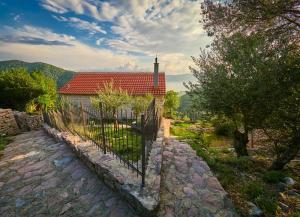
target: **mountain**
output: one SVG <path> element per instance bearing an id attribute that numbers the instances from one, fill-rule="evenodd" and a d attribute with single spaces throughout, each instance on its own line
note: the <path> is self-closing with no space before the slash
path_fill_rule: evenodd
<path id="1" fill-rule="evenodd" d="M 167 89 L 170 90 L 174 90 L 178 92 L 183 92 L 187 90 L 184 86 L 183 83 L 184 82 L 189 82 L 187 81 L 195 82 L 196 80 L 196 78 L 191 74 L 181 74 L 177 75 L 166 75 L 166 81 Z M 181 94 L 182 96 L 182 93 Z"/>
<path id="2" fill-rule="evenodd" d="M 0 61 L 0 72 L 4 70 L 6 70 L 14 68 L 24 68 L 31 72 L 35 71 L 39 71 L 52 78 L 56 81 L 58 89 L 59 88 L 60 88 L 74 76 L 75 72 L 66 70 L 63 69 L 52 65 L 40 62 L 37 62 L 31 63 L 18 60 L 10 60 L 6 61 Z"/>

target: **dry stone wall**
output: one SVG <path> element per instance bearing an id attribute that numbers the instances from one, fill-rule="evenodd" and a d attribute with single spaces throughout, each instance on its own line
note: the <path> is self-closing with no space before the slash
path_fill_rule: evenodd
<path id="1" fill-rule="evenodd" d="M 0 134 L 11 135 L 17 134 L 19 131 L 19 129 L 15 120 L 13 113 L 11 109 L 0 109 Z"/>
<path id="2" fill-rule="evenodd" d="M 35 115 L 30 115 L 25 112 L 14 111 L 13 113 L 16 120 L 18 126 L 20 130 L 24 132 L 24 131 L 28 131 L 37 129 L 41 127 L 43 123 L 43 119 L 42 115 L 39 114 Z"/>

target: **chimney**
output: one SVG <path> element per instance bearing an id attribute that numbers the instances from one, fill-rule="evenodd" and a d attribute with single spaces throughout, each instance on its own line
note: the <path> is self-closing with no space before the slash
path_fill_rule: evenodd
<path id="1" fill-rule="evenodd" d="M 157 61 L 157 57 L 156 55 L 154 66 L 154 73 L 153 78 L 154 84 L 154 88 L 158 88 L 158 83 L 159 77 L 158 73 L 159 69 L 159 63 Z"/>

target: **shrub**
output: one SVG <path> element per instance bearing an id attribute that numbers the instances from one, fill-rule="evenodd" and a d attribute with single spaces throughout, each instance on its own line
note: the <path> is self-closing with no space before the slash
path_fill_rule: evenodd
<path id="1" fill-rule="evenodd" d="M 268 213 L 272 215 L 272 216 L 276 214 L 277 204 L 276 199 L 275 201 L 274 197 L 263 195 L 264 196 L 259 196 L 255 201 L 258 206 L 263 210 Z"/>
<path id="2" fill-rule="evenodd" d="M 225 123 L 221 123 L 215 126 L 215 133 L 220 136 L 226 136 L 228 137 L 232 136 L 233 132 L 234 132 L 234 128 L 230 123 L 226 122 Z"/>
<path id="3" fill-rule="evenodd" d="M 235 127 L 233 122 L 225 118 L 217 118 L 213 120 L 212 120 L 214 128 L 215 128 L 215 134 L 221 136 L 231 137 L 233 134 Z"/>
<path id="4" fill-rule="evenodd" d="M 265 182 L 272 183 L 277 183 L 281 181 L 284 177 L 284 174 L 282 172 L 278 171 L 270 170 L 272 171 L 268 171 L 264 174 L 263 179 Z"/>
<path id="5" fill-rule="evenodd" d="M 233 156 L 235 157 L 229 157 L 227 160 L 228 163 L 237 168 L 240 170 L 244 171 L 248 171 L 255 170 L 255 166 L 253 161 L 248 157 L 238 157 L 240 158 Z"/>
<path id="6" fill-rule="evenodd" d="M 250 182 L 244 186 L 243 190 L 245 194 L 246 194 L 249 199 L 254 200 L 263 195 L 264 193 L 264 187 L 262 183 L 256 181 L 252 181 Z"/>

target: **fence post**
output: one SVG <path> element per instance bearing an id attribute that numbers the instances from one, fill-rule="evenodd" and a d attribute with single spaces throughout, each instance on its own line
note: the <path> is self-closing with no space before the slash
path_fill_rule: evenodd
<path id="1" fill-rule="evenodd" d="M 146 152 L 145 148 L 146 149 L 145 132 L 145 116 L 143 115 L 141 115 L 141 132 L 142 136 L 141 134 L 142 146 L 142 187 L 146 186 L 145 185 L 145 181 L 146 165 Z"/>
<path id="2" fill-rule="evenodd" d="M 80 102 L 80 108 L 83 122 L 83 126 L 84 136 L 86 139 L 86 128 L 85 130 L 86 127 L 85 118 L 83 106 L 82 102 Z"/>
<path id="3" fill-rule="evenodd" d="M 153 115 L 152 119 L 153 117 L 152 123 L 153 121 L 152 126 L 153 124 L 152 128 L 152 132 L 153 130 L 152 135 L 152 140 L 154 141 L 156 138 L 156 100 L 154 97 L 154 101 L 152 111 Z"/>
<path id="4" fill-rule="evenodd" d="M 99 107 L 100 107 L 101 124 L 102 138 L 103 146 L 104 154 L 106 154 L 106 145 L 105 136 L 104 121 L 103 109 L 103 105 L 100 101 Z"/>

